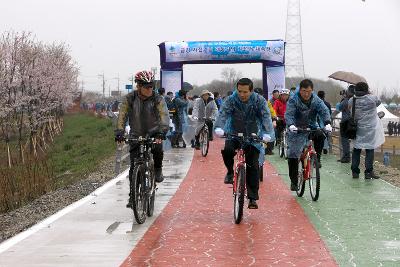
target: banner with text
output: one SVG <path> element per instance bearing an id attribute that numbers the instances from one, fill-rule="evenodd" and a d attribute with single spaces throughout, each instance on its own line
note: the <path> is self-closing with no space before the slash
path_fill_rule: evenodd
<path id="1" fill-rule="evenodd" d="M 199 61 L 226 60 L 239 60 L 247 61 L 256 60 L 260 61 L 265 60 L 283 63 L 284 61 L 284 41 L 273 41 L 259 40 L 257 41 L 215 41 L 193 42 L 166 42 L 165 44 L 166 62 L 176 62 Z"/>
<path id="2" fill-rule="evenodd" d="M 162 72 L 162 87 L 165 88 L 165 91 L 168 92 L 170 91 L 175 93 L 176 92 L 177 92 L 182 89 L 181 88 L 182 80 L 181 82 L 182 76 L 182 71 L 171 71 L 161 70 Z"/>
<path id="3" fill-rule="evenodd" d="M 269 96 L 271 96 L 273 90 L 279 90 L 279 91 L 284 88 L 285 88 L 285 70 L 283 66 L 278 66 L 280 67 L 266 67 L 267 76 L 267 80 Z"/>

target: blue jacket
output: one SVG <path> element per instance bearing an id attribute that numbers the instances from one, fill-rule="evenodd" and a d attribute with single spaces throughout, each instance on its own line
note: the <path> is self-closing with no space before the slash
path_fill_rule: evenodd
<path id="1" fill-rule="evenodd" d="M 275 137 L 271 116 L 266 100 L 258 94 L 253 92 L 250 96 L 249 102 L 245 103 L 241 101 L 236 90 L 235 92 L 224 101 L 216 121 L 216 127 L 222 128 L 227 133 L 237 133 L 242 130 L 245 130 L 244 134 L 250 135 L 252 133 L 256 133 L 260 138 L 264 134 L 269 134 L 273 140 L 270 141 L 274 141 Z"/>
<path id="2" fill-rule="evenodd" d="M 285 116 L 287 126 L 294 125 L 298 127 L 308 128 L 306 127 L 314 128 L 318 127 L 317 120 L 317 114 L 322 120 L 325 125 L 331 123 L 331 119 L 330 115 L 329 110 L 323 101 L 313 92 L 310 102 L 306 104 L 301 100 L 299 92 L 296 92 L 288 101 Z"/>
<path id="3" fill-rule="evenodd" d="M 307 128 L 309 127 L 314 129 L 320 126 L 317 123 L 317 116 L 322 120 L 324 125 L 330 123 L 330 114 L 328 109 L 323 101 L 314 93 L 308 105 L 301 101 L 300 95 L 298 91 L 288 100 L 285 116 L 286 123 L 288 127 L 291 125 L 295 125 L 296 127 Z M 307 143 L 308 137 L 308 133 L 297 133 L 289 132 L 287 137 L 288 145 L 288 158 L 299 158 L 302 150 Z"/>

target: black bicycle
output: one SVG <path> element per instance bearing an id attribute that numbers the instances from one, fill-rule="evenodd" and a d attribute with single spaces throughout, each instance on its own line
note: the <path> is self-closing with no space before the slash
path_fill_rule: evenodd
<path id="1" fill-rule="evenodd" d="M 130 137 L 126 140 L 129 144 L 138 145 L 139 147 L 139 153 L 138 157 L 134 159 L 134 169 L 130 178 L 130 193 L 132 200 L 132 207 L 137 224 L 143 224 L 146 220 L 147 217 L 152 217 L 154 210 L 155 195 L 156 187 L 154 171 L 154 165 L 153 156 L 151 152 L 155 139 L 156 138 L 144 137 Z"/>
<path id="2" fill-rule="evenodd" d="M 208 125 L 209 119 L 205 119 L 204 123 L 202 127 L 199 132 L 199 141 L 200 145 L 201 153 L 203 157 L 206 157 L 208 153 L 210 139 L 209 141 L 209 134 L 212 129 L 209 129 Z"/>

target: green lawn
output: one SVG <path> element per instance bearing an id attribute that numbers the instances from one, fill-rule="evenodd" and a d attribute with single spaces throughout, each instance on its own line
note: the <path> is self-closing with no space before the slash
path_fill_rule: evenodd
<path id="1" fill-rule="evenodd" d="M 115 149 L 115 145 L 113 135 L 113 128 L 111 120 L 97 117 L 90 114 L 82 113 L 70 114 L 64 117 L 64 130 L 62 135 L 58 136 L 49 152 L 48 157 L 50 165 L 54 173 L 55 186 L 58 187 L 75 181 L 80 179 L 82 175 L 93 171 L 100 162 L 114 153 Z"/>

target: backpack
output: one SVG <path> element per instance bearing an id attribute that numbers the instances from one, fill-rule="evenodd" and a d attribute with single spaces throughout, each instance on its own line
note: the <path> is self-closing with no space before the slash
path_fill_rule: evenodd
<path id="1" fill-rule="evenodd" d="M 349 139 L 356 139 L 357 127 L 357 122 L 355 119 L 355 107 L 356 99 L 354 96 L 353 101 L 352 112 L 352 116 L 347 120 L 341 123 L 341 127 L 343 127 L 343 132 L 345 136 Z"/>

